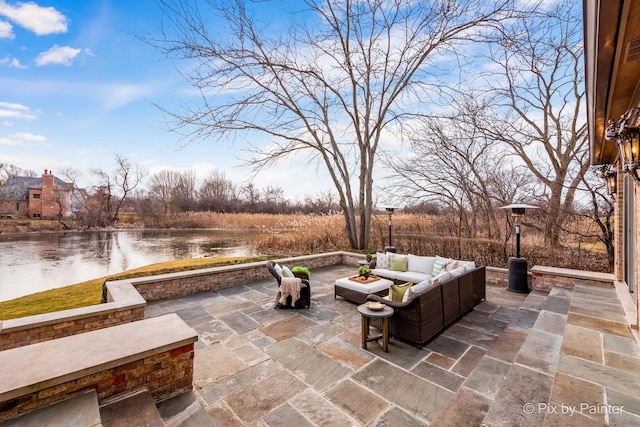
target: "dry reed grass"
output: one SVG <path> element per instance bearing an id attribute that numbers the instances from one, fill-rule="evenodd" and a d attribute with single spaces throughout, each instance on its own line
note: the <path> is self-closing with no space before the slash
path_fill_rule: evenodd
<path id="1" fill-rule="evenodd" d="M 436 255 L 466 260 L 474 260 L 480 264 L 497 267 L 506 267 L 508 258 L 515 255 L 515 235 L 509 242 L 483 238 L 465 238 L 456 236 L 453 231 L 443 226 L 442 218 L 426 215 L 395 213 L 393 217 L 393 227 L 392 242 L 399 253 L 412 253 L 420 255 Z M 344 220 L 341 214 L 321 216 L 295 215 L 282 216 L 287 226 L 281 229 L 276 227 L 256 243 L 257 252 L 271 256 L 290 256 L 337 250 L 351 250 L 344 231 Z M 562 248 L 549 248 L 540 234 L 528 228 L 521 241 L 522 256 L 527 258 L 530 266 L 542 265 L 593 271 L 611 272 L 606 254 L 599 250 L 590 250 L 594 243 L 586 244 L 583 238 L 567 238 Z M 378 214 L 373 216 L 369 247 L 361 253 L 381 251 L 388 243 L 388 215 Z"/>
<path id="2" fill-rule="evenodd" d="M 228 229 L 261 230 L 267 231 L 272 230 L 286 230 L 291 229 L 309 215 L 297 214 L 234 213 L 202 212 L 186 212 L 178 214 L 164 217 L 158 221 L 161 226 L 169 228 L 205 228 Z"/>

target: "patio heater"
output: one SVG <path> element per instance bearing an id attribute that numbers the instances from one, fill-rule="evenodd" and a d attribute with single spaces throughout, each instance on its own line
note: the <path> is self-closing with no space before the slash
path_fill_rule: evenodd
<path id="1" fill-rule="evenodd" d="M 528 269 L 527 260 L 520 257 L 520 225 L 518 221 L 525 215 L 526 209 L 537 209 L 537 207 L 524 204 L 512 204 L 502 207 L 502 209 L 508 209 L 511 211 L 511 215 L 514 219 L 516 232 L 516 257 L 510 257 L 508 261 L 509 281 L 508 290 L 513 292 L 522 293 L 528 293 L 529 291 L 527 275 Z"/>
<path id="2" fill-rule="evenodd" d="M 396 252 L 396 248 L 392 245 L 392 216 L 394 212 L 398 208 L 394 206 L 381 206 L 381 208 L 383 208 L 387 211 L 388 215 L 388 241 L 389 241 L 388 245 L 384 249 L 385 252 L 391 252 L 395 253 Z"/>

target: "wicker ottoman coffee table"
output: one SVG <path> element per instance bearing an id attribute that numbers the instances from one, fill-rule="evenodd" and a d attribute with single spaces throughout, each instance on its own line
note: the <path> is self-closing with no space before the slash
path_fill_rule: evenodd
<path id="1" fill-rule="evenodd" d="M 356 276 L 351 276 L 337 279 L 334 286 L 334 297 L 340 296 L 347 300 L 360 304 L 365 303 L 367 294 L 376 294 L 380 296 L 388 296 L 389 288 L 393 283 L 393 281 L 375 276 L 370 276 L 366 282 L 359 281 Z"/>

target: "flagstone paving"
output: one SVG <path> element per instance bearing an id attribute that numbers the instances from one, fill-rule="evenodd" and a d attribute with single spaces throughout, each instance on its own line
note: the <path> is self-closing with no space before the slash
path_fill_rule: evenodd
<path id="1" fill-rule="evenodd" d="M 333 295 L 334 280 L 352 274 L 354 267 L 336 266 L 312 271 L 312 303 L 310 309 L 274 310 L 276 280 L 262 280 L 242 286 L 149 304 L 146 311 L 147 318 L 174 311 L 199 334 L 194 361 L 194 394 L 215 426 L 541 426 L 565 426 L 640 425 L 640 349 L 636 336 L 628 327 L 614 288 L 591 287 L 577 282 L 573 288 L 554 288 L 548 293 L 518 294 L 499 287 L 487 286 L 487 299 L 421 348 L 392 338 L 387 352 L 373 342 L 367 350 L 361 349 L 360 318 L 355 305 Z M 201 416 L 197 425 L 205 425 Z"/>

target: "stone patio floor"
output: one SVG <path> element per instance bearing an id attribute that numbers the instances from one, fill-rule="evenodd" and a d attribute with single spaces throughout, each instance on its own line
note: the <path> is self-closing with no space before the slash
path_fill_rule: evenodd
<path id="1" fill-rule="evenodd" d="M 420 349 L 393 338 L 386 354 L 376 342 L 369 343 L 367 351 L 361 348 L 360 319 L 355 304 L 333 296 L 334 279 L 352 274 L 354 267 L 336 266 L 312 271 L 312 305 L 310 309 L 274 310 L 276 282 L 272 279 L 218 291 L 148 304 L 147 317 L 174 312 L 199 333 L 194 362 L 194 392 L 214 425 L 219 426 L 466 426 L 640 426 L 640 346 L 627 325 L 615 289 L 575 284 L 574 289 L 555 288 L 549 293 L 517 294 L 498 287 L 487 286 L 487 299 Z"/>

